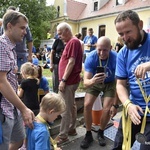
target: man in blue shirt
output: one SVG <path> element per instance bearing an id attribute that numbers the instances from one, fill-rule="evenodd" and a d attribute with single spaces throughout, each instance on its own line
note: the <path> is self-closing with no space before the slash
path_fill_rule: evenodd
<path id="1" fill-rule="evenodd" d="M 118 95 L 124 107 L 124 109 L 127 114 L 126 117 L 124 114 L 122 117 L 123 122 L 121 121 L 116 137 L 113 150 L 119 150 L 123 148 L 126 150 L 130 149 L 130 148 L 135 140 L 135 136 L 139 141 L 139 136 L 142 140 L 140 150 L 146 150 L 150 149 L 150 144 L 145 143 L 150 140 L 150 114 L 146 112 L 150 106 L 149 99 L 146 103 L 145 99 L 150 95 L 150 38 L 150 34 L 146 33 L 143 29 L 143 21 L 141 20 L 136 12 L 129 10 L 123 12 L 119 14 L 115 20 L 115 24 L 117 32 L 124 41 L 125 45 L 118 54 L 117 59 L 116 72 L 117 84 L 116 86 Z M 130 130 L 125 130 L 130 127 L 133 128 Z M 126 139 L 126 134 L 129 134 L 127 138 Z M 126 145 L 131 142 L 131 145 Z M 125 120 L 127 117 L 129 121 Z M 125 125 L 126 122 L 130 122 Z M 142 124 L 146 122 L 146 125 Z M 142 133 L 140 135 L 140 129 Z M 141 130 L 141 126 L 143 126 Z M 143 116 L 145 119 L 144 121 Z M 132 129 L 132 133 L 131 132 Z"/>
<path id="2" fill-rule="evenodd" d="M 104 36 L 99 38 L 97 42 L 97 46 L 96 50 L 92 51 L 86 58 L 84 68 L 85 66 L 84 77 L 84 84 L 87 89 L 84 101 L 84 115 L 86 127 L 86 132 L 87 130 L 85 137 L 81 143 L 81 148 L 88 148 L 93 140 L 91 129 L 92 121 L 92 107 L 94 102 L 98 96 L 100 92 L 103 92 L 103 99 L 104 97 L 103 106 L 103 112 L 101 118 L 101 123 L 100 128 L 98 132 L 98 137 L 99 145 L 101 146 L 105 146 L 106 142 L 104 136 L 104 130 L 111 117 L 112 117 L 116 114 L 118 105 L 117 104 L 116 92 L 115 83 L 115 78 L 116 58 L 117 54 L 115 51 L 111 51 L 112 46 L 111 45 L 110 39 Z M 97 73 L 97 66 L 103 67 L 105 71 L 101 72 L 102 73 Z"/>
<path id="3" fill-rule="evenodd" d="M 90 28 L 88 30 L 88 35 L 84 37 L 86 38 L 83 39 L 84 45 L 84 60 L 82 61 L 85 61 L 85 59 L 90 52 L 94 50 L 95 50 L 97 41 L 97 37 L 94 35 L 93 34 L 93 30 L 94 29 Z"/>

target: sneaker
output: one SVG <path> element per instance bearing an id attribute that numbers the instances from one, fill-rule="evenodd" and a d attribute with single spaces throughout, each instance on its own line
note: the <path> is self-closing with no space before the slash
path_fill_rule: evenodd
<path id="1" fill-rule="evenodd" d="M 77 134 L 76 129 L 73 129 L 69 131 L 68 134 L 68 135 L 72 136 L 76 136 Z"/>
<path id="2" fill-rule="evenodd" d="M 67 138 L 61 138 L 58 136 L 54 139 L 58 145 L 64 144 L 65 143 L 69 141 L 70 140 L 66 137 Z"/>
<path id="3" fill-rule="evenodd" d="M 97 136 L 98 140 L 100 146 L 105 146 L 106 145 L 106 141 L 103 134 L 99 134 L 101 133 L 99 131 Z"/>
<path id="4" fill-rule="evenodd" d="M 93 141 L 93 139 L 92 134 L 87 136 L 86 134 L 85 137 L 82 142 L 81 141 L 80 147 L 84 149 L 88 148 Z"/>

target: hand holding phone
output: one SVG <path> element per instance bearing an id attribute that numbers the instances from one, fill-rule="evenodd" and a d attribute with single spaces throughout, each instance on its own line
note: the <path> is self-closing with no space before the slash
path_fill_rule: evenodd
<path id="1" fill-rule="evenodd" d="M 97 68 L 96 72 L 99 73 L 105 73 L 105 68 L 100 66 L 97 66 Z"/>

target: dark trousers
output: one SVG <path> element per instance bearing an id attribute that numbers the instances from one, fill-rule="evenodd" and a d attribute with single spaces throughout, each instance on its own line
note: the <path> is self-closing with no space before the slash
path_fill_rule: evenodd
<path id="1" fill-rule="evenodd" d="M 58 64 L 54 64 L 54 69 L 52 75 L 53 88 L 53 92 L 58 93 L 59 80 L 58 71 Z"/>
<path id="2" fill-rule="evenodd" d="M 119 127 L 115 138 L 114 146 L 112 150 L 121 150 L 122 148 L 123 139 L 122 126 L 122 119 L 120 119 Z M 150 150 L 150 117 L 147 117 L 147 121 L 146 123 L 144 135 L 145 135 L 147 139 L 145 143 L 146 144 L 141 144 L 140 149 L 141 150 Z M 131 142 L 131 147 L 132 147 L 136 139 L 135 138 L 136 134 L 140 132 L 141 128 L 141 124 L 139 125 L 134 125 L 132 122 L 132 127 Z"/>

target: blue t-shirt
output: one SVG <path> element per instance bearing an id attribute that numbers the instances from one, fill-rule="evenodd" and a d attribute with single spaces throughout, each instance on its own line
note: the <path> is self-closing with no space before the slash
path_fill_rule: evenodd
<path id="1" fill-rule="evenodd" d="M 140 106 L 144 110 L 145 110 L 146 104 L 141 92 L 135 76 L 134 73 L 135 70 L 138 65 L 150 61 L 150 34 L 145 34 L 146 38 L 146 40 L 142 46 L 141 46 L 137 49 L 132 50 L 128 49 L 125 45 L 122 49 L 118 54 L 117 60 L 116 71 L 116 78 L 121 79 L 127 79 L 129 83 L 130 93 L 130 100 L 135 104 Z M 141 83 L 143 87 L 144 91 L 148 96 L 150 93 L 150 72 L 147 72 L 144 80 L 141 80 Z M 149 102 L 149 106 L 150 108 L 150 104 Z"/>
<path id="2" fill-rule="evenodd" d="M 83 41 L 85 45 L 86 44 L 92 44 L 92 45 L 98 42 L 96 41 L 98 40 L 96 36 L 92 35 L 93 36 L 86 36 Z M 95 46 L 94 48 L 93 46 L 89 48 L 91 49 L 89 50 L 84 49 L 84 53 L 88 53 L 94 50 L 95 50 Z"/>
<path id="3" fill-rule="evenodd" d="M 39 88 L 44 90 L 45 91 L 49 91 L 49 84 L 47 78 L 43 76 L 40 81 Z"/>
<path id="4" fill-rule="evenodd" d="M 26 33 L 27 33 L 24 37 L 22 42 L 20 42 L 16 43 L 16 48 L 15 48 L 17 55 L 18 58 L 22 58 L 23 56 L 27 56 L 28 55 L 27 51 L 27 47 L 26 42 L 28 43 L 33 41 L 31 32 L 29 26 L 26 28 Z"/>
<path id="5" fill-rule="evenodd" d="M 117 53 L 114 51 L 110 51 L 109 56 L 110 57 L 106 60 L 101 60 L 102 64 L 102 66 L 106 66 L 105 67 L 106 72 L 105 72 L 107 76 L 104 82 L 105 83 L 111 82 L 115 80 L 115 75 L 116 61 Z M 85 61 L 84 65 L 85 71 L 92 73 L 93 75 L 93 77 L 96 73 L 97 66 L 100 66 L 99 57 L 97 53 L 97 50 L 93 50 L 95 51 L 90 52 Z M 107 66 L 104 65 L 108 64 L 107 65 Z"/>
<path id="6" fill-rule="evenodd" d="M 39 65 L 39 62 L 38 58 L 32 58 L 32 63 L 37 66 Z"/>
<path id="7" fill-rule="evenodd" d="M 46 124 L 34 122 L 34 129 L 31 129 L 27 127 L 26 131 L 27 135 L 27 149 L 30 150 L 48 150 L 52 149 L 50 147 L 50 134 L 47 128 Z"/>

